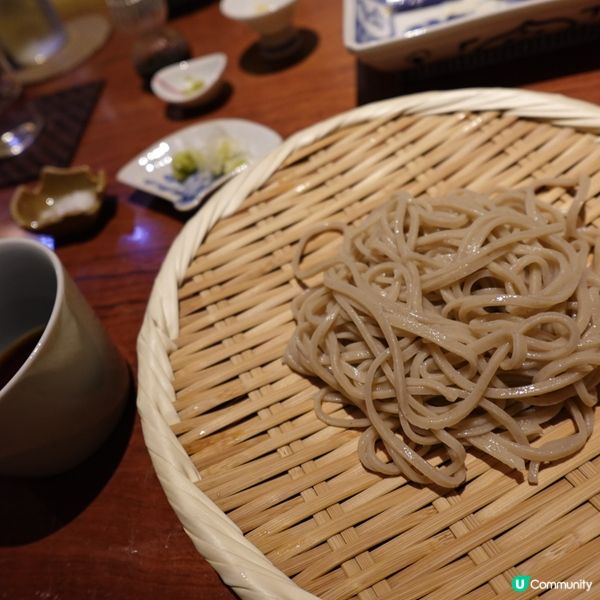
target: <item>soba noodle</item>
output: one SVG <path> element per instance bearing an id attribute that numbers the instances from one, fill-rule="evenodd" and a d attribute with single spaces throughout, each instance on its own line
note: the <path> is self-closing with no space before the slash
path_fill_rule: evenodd
<path id="1" fill-rule="evenodd" d="M 371 470 L 446 487 L 456 487 L 465 480 L 466 447 L 472 446 L 513 469 L 528 470 L 529 481 L 536 482 L 540 466 L 577 453 L 591 435 L 600 373 L 600 246 L 596 229 L 580 224 L 589 185 L 582 180 L 567 212 L 539 199 L 540 186 L 488 195 L 465 191 L 442 197 L 412 197 L 406 193 L 399 194 L 355 226 L 328 222 L 302 238 L 294 266 L 296 277 L 304 281 L 313 278 L 313 284 L 292 303 L 297 325 L 284 359 L 296 372 L 319 379 L 320 390 L 314 402 L 317 415 L 331 426 L 364 428 L 357 451 L 364 466 Z M 318 253 L 309 254 L 306 247 L 317 234 L 335 230 L 343 235 L 339 252 L 325 262 L 317 262 Z M 560 413 L 571 417 L 575 431 L 561 439 L 542 440 L 542 426 Z M 347 410 L 327 415 L 323 402 L 340 402 Z M 556 181 L 544 185 L 567 185 Z"/>

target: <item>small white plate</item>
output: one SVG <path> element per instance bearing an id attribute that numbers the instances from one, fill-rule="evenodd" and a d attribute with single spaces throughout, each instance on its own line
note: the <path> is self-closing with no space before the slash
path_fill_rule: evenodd
<path id="1" fill-rule="evenodd" d="M 180 62 L 164 67 L 154 74 L 150 84 L 153 93 L 162 100 L 168 103 L 184 106 L 194 106 L 208 102 L 216 97 L 220 90 L 223 76 L 227 63 L 227 56 L 223 53 L 214 53 L 208 55 Z"/>
<path id="2" fill-rule="evenodd" d="M 121 168 L 116 177 L 118 181 L 172 202 L 177 210 L 186 211 L 195 208 L 199 203 L 199 197 L 208 190 L 214 189 L 222 182 L 227 180 L 229 176 L 214 177 L 210 173 L 201 171 L 180 182 L 173 176 L 172 165 L 173 157 L 179 152 L 187 150 L 201 151 L 206 150 L 211 141 L 220 138 L 226 138 L 235 142 L 243 153 L 249 165 L 257 161 L 279 145 L 282 139 L 275 131 L 257 123 L 240 119 L 221 119 L 201 123 L 184 128 L 156 142 L 147 148 Z"/>

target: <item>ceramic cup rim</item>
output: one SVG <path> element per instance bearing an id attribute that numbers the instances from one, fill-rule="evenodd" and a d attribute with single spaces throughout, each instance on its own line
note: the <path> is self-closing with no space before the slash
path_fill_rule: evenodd
<path id="1" fill-rule="evenodd" d="M 296 4 L 297 0 L 279 0 L 277 6 L 274 7 L 264 12 L 252 13 L 254 12 L 240 12 L 236 3 L 235 0 L 220 0 L 220 9 L 223 15 L 231 19 L 249 23 L 254 22 L 260 22 L 265 21 L 282 12 L 286 9 Z"/>
<path id="2" fill-rule="evenodd" d="M 48 340 L 55 328 L 58 320 L 64 294 L 65 282 L 62 264 L 54 252 L 42 243 L 37 241 L 25 238 L 7 238 L 5 239 L 0 239 L 0 254 L 6 248 L 10 246 L 17 247 L 26 247 L 37 252 L 45 258 L 49 263 L 53 271 L 56 282 L 56 287 L 53 305 L 50 315 L 45 323 L 43 332 L 36 346 L 5 386 L 0 389 L 0 403 L 18 383 L 36 360 L 40 353 L 47 344 Z"/>

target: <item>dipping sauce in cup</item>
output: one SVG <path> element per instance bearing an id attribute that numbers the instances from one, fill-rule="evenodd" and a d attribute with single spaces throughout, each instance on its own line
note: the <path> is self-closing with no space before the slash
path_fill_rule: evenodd
<path id="1" fill-rule="evenodd" d="M 0 474 L 29 476 L 54 474 L 68 469 L 83 461 L 103 442 L 117 423 L 125 405 L 130 383 L 127 366 L 93 312 L 53 252 L 39 243 L 24 239 L 0 239 Z"/>

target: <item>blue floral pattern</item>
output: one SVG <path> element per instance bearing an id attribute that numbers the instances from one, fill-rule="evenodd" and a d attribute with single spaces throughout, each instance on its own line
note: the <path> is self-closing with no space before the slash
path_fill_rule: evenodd
<path id="1" fill-rule="evenodd" d="M 485 6 L 489 13 L 490 2 L 494 3 L 498 12 L 511 5 L 531 3 L 535 0 L 466 0 L 349 0 L 354 3 L 355 11 L 355 41 L 359 44 L 393 39 L 399 36 L 411 37 L 451 22 L 476 15 Z"/>
<path id="2" fill-rule="evenodd" d="M 197 196 L 207 188 L 215 181 L 215 177 L 207 172 L 198 172 L 191 175 L 181 182 L 176 179 L 172 174 L 165 174 L 162 178 L 162 180 L 147 178 L 144 183 L 151 188 L 154 188 L 158 192 L 165 193 L 175 198 L 177 203 L 182 205 L 188 203 L 193 202 Z"/>
<path id="3" fill-rule="evenodd" d="M 387 5 L 395 12 L 400 12 L 407 11 L 443 3 L 449 0 L 378 0 Z"/>
<path id="4" fill-rule="evenodd" d="M 356 41 L 360 43 L 391 38 L 395 37 L 394 21 L 391 12 L 388 7 L 376 0 L 356 0 Z"/>

